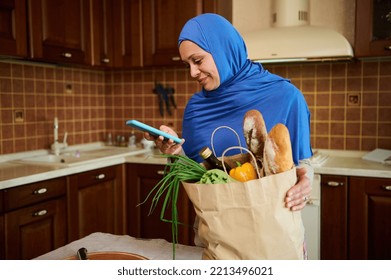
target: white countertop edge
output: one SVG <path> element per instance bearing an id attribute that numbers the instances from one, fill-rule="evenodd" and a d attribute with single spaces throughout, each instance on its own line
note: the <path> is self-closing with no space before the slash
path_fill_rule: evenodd
<path id="1" fill-rule="evenodd" d="M 130 155 L 124 154 L 109 156 L 92 160 L 75 165 L 71 166 L 57 167 L 52 167 L 48 166 L 48 170 L 40 173 L 1 181 L 0 184 L 0 190 L 13 187 L 36 182 L 79 173 L 105 167 L 126 163 L 151 164 L 166 164 L 166 159 L 161 157 L 151 156 L 145 150 L 141 150 L 135 154 Z M 145 157 L 141 157 L 140 154 L 144 154 L 142 153 L 146 153 Z"/>
<path id="2" fill-rule="evenodd" d="M 0 182 L 0 190 L 8 188 L 22 185 L 55 178 L 79 173 L 96 169 L 115 165 L 125 163 L 124 157 L 119 156 L 115 158 L 101 160 L 79 165 L 48 170 L 48 171 L 36 174 L 25 176 L 7 180 Z"/>
<path id="3" fill-rule="evenodd" d="M 315 174 L 328 175 L 349 176 L 362 177 L 368 177 L 387 178 L 391 178 L 391 171 L 375 170 L 362 169 L 352 168 L 343 168 L 337 167 L 339 168 L 331 167 L 314 167 L 314 172 Z"/>

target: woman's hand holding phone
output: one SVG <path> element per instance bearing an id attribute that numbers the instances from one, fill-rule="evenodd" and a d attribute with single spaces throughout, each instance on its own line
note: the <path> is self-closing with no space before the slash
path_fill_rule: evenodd
<path id="1" fill-rule="evenodd" d="M 169 154 L 178 154 L 182 152 L 182 148 L 181 146 L 185 139 L 180 139 L 177 134 L 174 130 L 167 126 L 163 125 L 158 129 L 155 128 L 143 123 L 136 120 L 128 120 L 126 123 L 127 125 L 139 130 L 144 131 L 144 138 L 151 141 L 154 141 L 156 145 L 162 153 Z"/>
<path id="2" fill-rule="evenodd" d="M 172 139 L 165 140 L 164 136 L 155 137 L 151 135 L 147 132 L 144 133 L 144 138 L 148 139 L 146 140 L 154 141 L 156 145 L 163 154 L 181 154 L 182 152 L 182 144 L 186 140 L 182 139 L 182 143 L 180 144 L 175 143 Z M 162 124 L 159 128 L 160 130 L 173 136 L 178 137 L 177 133 L 174 130 L 167 126 L 163 125 Z"/>

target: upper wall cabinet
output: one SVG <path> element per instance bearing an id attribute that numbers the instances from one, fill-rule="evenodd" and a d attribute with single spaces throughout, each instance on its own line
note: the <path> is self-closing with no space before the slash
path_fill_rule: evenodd
<path id="1" fill-rule="evenodd" d="M 25 0 L 1 0 L 0 3 L 0 54 L 3 55 L 21 57 L 27 57 L 27 47 L 26 24 L 26 4 Z"/>
<path id="2" fill-rule="evenodd" d="M 91 24 L 92 32 L 91 31 L 92 39 L 92 45 L 93 47 L 92 60 L 91 62 L 93 66 L 112 67 L 114 62 L 113 59 L 113 51 L 112 26 L 113 8 L 110 0 L 95 0 L 91 2 L 92 8 L 92 26 Z"/>
<path id="3" fill-rule="evenodd" d="M 31 59 L 42 60 L 52 62 L 56 62 L 91 65 L 91 43 L 90 20 L 91 16 L 90 9 L 90 5 L 88 0 L 58 0 L 54 1 L 48 0 L 28 0 L 28 11 Z"/>
<path id="4" fill-rule="evenodd" d="M 141 4 L 142 0 L 94 0 L 92 3 L 92 42 L 93 48 L 92 65 L 97 66 L 113 68 L 129 68 L 142 66 L 141 41 Z"/>
<path id="5" fill-rule="evenodd" d="M 224 16 L 230 21 L 232 17 L 232 1 L 200 0 L 184 0 L 180 1 L 170 0 L 144 0 L 142 8 L 143 52 L 143 66 L 161 66 L 176 65 L 180 64 L 180 59 L 177 44 L 178 37 L 183 26 L 189 19 L 199 14 L 209 12 L 219 13 Z"/>
<path id="6" fill-rule="evenodd" d="M 114 0 L 113 10 L 114 14 L 113 19 L 113 30 L 112 28 L 114 43 L 113 42 L 114 66 L 117 68 L 125 68 L 142 66 L 142 44 L 141 8 L 145 0 Z"/>
<path id="7" fill-rule="evenodd" d="M 232 0 L 226 0 L 93 0 L 0 0 L 0 55 L 8 55 L 22 57 L 38 61 L 99 67 L 104 68 L 134 68 L 146 66 L 161 66 L 180 65 L 177 41 L 180 31 L 187 20 L 199 14 L 209 12 L 218 13 L 232 20 Z"/>
<path id="8" fill-rule="evenodd" d="M 360 57 L 372 57 L 391 56 L 391 0 L 356 0 L 356 19 L 355 42 L 355 56 Z"/>

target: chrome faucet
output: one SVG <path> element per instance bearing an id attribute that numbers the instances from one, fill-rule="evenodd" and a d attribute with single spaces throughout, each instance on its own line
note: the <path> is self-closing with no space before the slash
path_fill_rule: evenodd
<path id="1" fill-rule="evenodd" d="M 54 119 L 54 142 L 51 146 L 51 150 L 53 154 L 58 155 L 60 155 L 61 151 L 63 151 L 68 145 L 66 139 L 67 141 L 67 132 L 65 132 L 63 142 L 61 143 L 59 143 L 58 138 L 58 119 L 56 116 Z"/>

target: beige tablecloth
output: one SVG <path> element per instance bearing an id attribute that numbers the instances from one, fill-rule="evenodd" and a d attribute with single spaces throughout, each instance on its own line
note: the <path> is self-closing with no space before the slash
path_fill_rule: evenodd
<path id="1" fill-rule="evenodd" d="M 98 232 L 89 235 L 81 239 L 77 240 L 55 250 L 40 256 L 35 259 L 40 260 L 59 260 L 76 255 L 77 250 L 82 247 L 85 247 L 90 252 L 114 251 L 127 252 L 137 254 L 153 260 L 172 260 L 173 254 L 172 245 L 173 244 L 162 239 L 139 239 L 126 235 L 116 235 Z M 202 257 L 202 252 L 203 248 L 195 246 L 189 246 L 178 244 L 176 246 L 176 260 L 200 260 Z"/>

